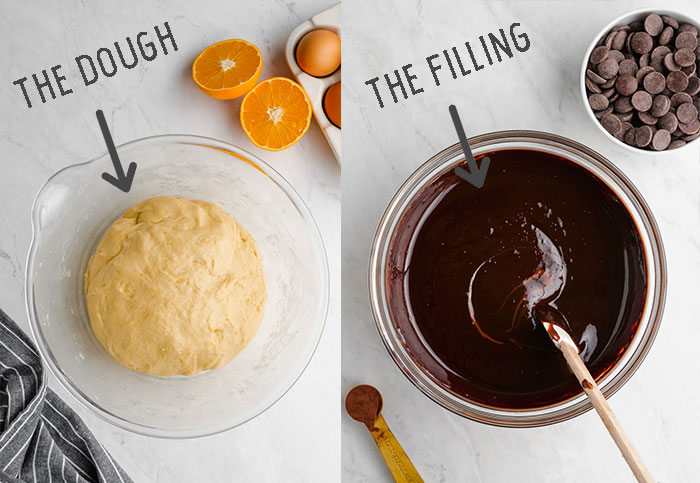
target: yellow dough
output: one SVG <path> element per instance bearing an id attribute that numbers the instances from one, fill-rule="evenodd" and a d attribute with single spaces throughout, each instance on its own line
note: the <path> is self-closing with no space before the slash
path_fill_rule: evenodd
<path id="1" fill-rule="evenodd" d="M 266 299 L 266 289 L 261 259 L 255 240 L 232 217 L 217 206 L 207 202 L 171 197 L 155 197 L 142 202 L 127 210 L 105 233 L 89 263 L 86 278 L 87 305 L 92 328 L 98 340 L 117 361 L 130 369 L 161 376 L 187 375 L 219 367 L 229 361 L 249 343 L 259 327 Z"/>

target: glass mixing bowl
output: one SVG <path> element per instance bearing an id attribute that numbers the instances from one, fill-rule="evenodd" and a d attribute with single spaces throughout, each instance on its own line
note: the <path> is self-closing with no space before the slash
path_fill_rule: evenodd
<path id="1" fill-rule="evenodd" d="M 215 140 L 197 136 L 167 135 L 137 140 L 117 147 L 122 164 L 138 163 L 135 178 L 130 193 L 124 193 L 101 179 L 101 172 L 114 172 L 108 154 L 86 163 L 70 166 L 53 175 L 38 192 L 32 210 L 33 237 L 27 262 L 26 299 L 32 334 L 46 363 L 61 383 L 76 399 L 102 418 L 122 428 L 150 436 L 177 438 L 196 437 L 223 431 L 246 422 L 271 406 L 296 382 L 313 355 L 325 324 L 329 288 L 327 262 L 322 240 L 307 206 L 283 177 L 258 158 L 237 147 Z M 86 305 L 84 277 L 89 259 L 107 228 L 129 207 L 145 199 L 160 195 L 181 196 L 215 203 L 234 217 L 258 241 L 269 294 L 259 331 L 248 346 L 224 367 L 187 377 L 157 377 L 133 371 L 118 364 L 101 346 L 91 330 Z"/>
<path id="2" fill-rule="evenodd" d="M 406 210 L 421 189 L 446 172 L 453 169 L 465 160 L 461 145 L 455 144 L 436 155 L 416 170 L 400 188 L 384 213 L 375 236 L 370 258 L 369 281 L 371 306 L 380 336 L 392 357 L 407 378 L 426 395 L 442 406 L 462 416 L 485 423 L 509 427 L 527 427 L 547 425 L 572 418 L 593 408 L 584 393 L 554 405 L 532 409 L 516 410 L 491 407 L 476 403 L 443 387 L 409 355 L 389 309 L 387 294 L 387 258 L 397 225 Z M 528 149 L 550 153 L 572 161 L 587 169 L 612 189 L 625 204 L 638 229 L 644 246 L 648 283 L 642 319 L 633 340 L 617 363 L 597 381 L 607 398 L 617 391 L 635 372 L 651 347 L 661 321 L 666 291 L 666 263 L 660 234 L 652 213 L 639 192 L 620 170 L 598 153 L 578 143 L 556 135 L 530 131 L 502 131 L 470 138 L 469 143 L 474 155 L 506 149 Z"/>

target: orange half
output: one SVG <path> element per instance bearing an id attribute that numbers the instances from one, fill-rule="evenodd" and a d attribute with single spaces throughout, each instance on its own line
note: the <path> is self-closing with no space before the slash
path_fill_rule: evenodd
<path id="1" fill-rule="evenodd" d="M 242 96 L 253 88 L 259 79 L 262 71 L 262 55 L 256 46 L 242 39 L 233 39 L 219 42 L 207 48 L 198 55 L 192 66 L 192 75 L 195 82 L 200 89 L 210 96 L 219 99 L 232 99 Z"/>
<path id="2" fill-rule="evenodd" d="M 312 106 L 303 88 L 295 82 L 287 78 L 281 77 L 276 77 L 265 80 L 254 87 L 244 98 L 241 105 L 240 118 L 243 129 L 250 140 L 258 147 L 272 151 L 278 151 L 289 147 L 299 141 L 307 131 L 310 125 L 312 113 Z"/>

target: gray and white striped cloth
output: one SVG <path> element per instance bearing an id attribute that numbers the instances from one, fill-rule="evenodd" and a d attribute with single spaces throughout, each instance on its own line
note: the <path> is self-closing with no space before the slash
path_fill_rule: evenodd
<path id="1" fill-rule="evenodd" d="M 64 403 L 47 385 L 47 380 L 40 356 L 32 342 L 4 312 L 0 309 L 0 432 L 0 482 L 60 482 L 83 483 L 88 482 L 131 483 L 130 478 L 92 434 L 77 414 Z"/>

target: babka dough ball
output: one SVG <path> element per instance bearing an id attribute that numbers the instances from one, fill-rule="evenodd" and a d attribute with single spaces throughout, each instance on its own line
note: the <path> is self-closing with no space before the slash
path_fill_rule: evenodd
<path id="1" fill-rule="evenodd" d="M 259 327 L 266 299 L 266 289 L 261 259 L 255 240 L 228 214 L 214 204 L 182 198 L 155 197 L 133 206 L 107 230 L 90 261 L 86 275 L 87 304 L 91 325 L 97 338 L 111 356 L 121 364 L 131 369 L 160 376 L 187 375 L 219 367 L 229 361 L 249 343 Z"/>

